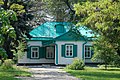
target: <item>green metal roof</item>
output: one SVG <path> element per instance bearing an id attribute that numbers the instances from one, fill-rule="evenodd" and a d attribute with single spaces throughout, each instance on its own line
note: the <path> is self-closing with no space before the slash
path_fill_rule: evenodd
<path id="1" fill-rule="evenodd" d="M 30 39 L 34 41 L 35 40 L 42 40 L 40 41 L 45 40 L 53 40 L 53 38 L 49 37 L 35 37 Z"/>
<path id="2" fill-rule="evenodd" d="M 70 28 L 73 27 L 73 24 L 68 22 L 47 22 L 45 23 L 44 23 L 31 31 L 29 34 L 33 37 L 53 37 L 54 38 L 59 36 L 67 32 L 67 30 L 68 32 Z M 57 27 L 54 27 L 59 24 L 60 24 L 64 25 L 64 29 L 65 29 L 63 33 L 57 33 L 56 30 Z M 62 27 L 62 26 L 61 25 L 61 27 Z M 59 28 L 59 30 L 60 30 L 60 29 Z"/>
<path id="3" fill-rule="evenodd" d="M 58 39 L 58 37 L 63 35 L 67 33 L 70 29 L 75 27 L 76 26 L 69 22 L 47 22 L 45 23 L 44 23 L 36 28 L 34 29 L 29 33 L 33 38 L 29 39 L 32 40 L 51 40 Z M 95 34 L 91 34 L 92 30 L 88 29 L 84 26 L 82 26 L 77 29 L 80 33 L 82 37 L 83 35 L 85 38 L 86 39 L 90 37 L 93 37 L 94 35 Z M 68 38 L 73 39 L 71 37 Z"/>
<path id="4" fill-rule="evenodd" d="M 62 35 L 55 38 L 56 41 L 85 41 L 85 38 L 80 34 L 75 33 L 75 32 L 71 30 L 66 33 Z"/>

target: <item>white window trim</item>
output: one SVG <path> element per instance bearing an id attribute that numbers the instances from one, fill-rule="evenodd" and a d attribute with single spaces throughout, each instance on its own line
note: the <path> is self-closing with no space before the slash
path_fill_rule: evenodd
<path id="1" fill-rule="evenodd" d="M 39 58 L 39 47 L 31 47 L 31 58 L 36 59 L 34 58 Z M 37 48 L 38 52 L 38 56 L 37 57 L 33 57 L 32 54 L 33 50 L 32 52 L 32 48 Z"/>
<path id="2" fill-rule="evenodd" d="M 73 45 L 65 45 L 65 55 L 66 57 L 73 57 Z M 67 46 L 72 46 L 72 55 L 70 56 L 70 52 L 69 51 L 69 56 L 67 54 Z"/>
<path id="3" fill-rule="evenodd" d="M 87 46 L 93 46 L 91 45 L 85 45 L 84 48 L 84 57 L 87 58 L 91 58 L 91 47 L 90 48 L 90 57 L 85 57 L 85 47 Z"/>

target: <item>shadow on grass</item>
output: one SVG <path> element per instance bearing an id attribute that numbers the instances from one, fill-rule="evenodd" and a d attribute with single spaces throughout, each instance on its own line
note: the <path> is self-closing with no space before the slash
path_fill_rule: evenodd
<path id="1" fill-rule="evenodd" d="M 110 71 L 120 71 L 120 67 L 119 69 L 101 69 L 99 70 Z"/>
<path id="2" fill-rule="evenodd" d="M 0 80 L 20 80 L 22 79 L 18 79 L 13 77 L 6 76 L 2 76 L 4 77 L 0 77 Z"/>
<path id="3" fill-rule="evenodd" d="M 14 71 L 10 70 L 6 71 L 8 70 L 1 70 L 0 73 L 0 80 L 22 80 L 14 77 L 30 77 L 31 75 L 31 73 L 25 71 L 13 70 Z"/>
<path id="4" fill-rule="evenodd" d="M 89 78 L 92 80 L 93 79 L 94 80 L 98 80 L 99 79 L 100 80 L 104 79 L 104 80 L 108 79 L 112 79 L 117 80 L 115 79 L 119 80 L 120 78 L 120 73 L 115 72 L 117 73 L 114 72 L 103 70 L 98 71 L 100 70 L 97 71 L 97 70 L 94 71 L 93 69 L 92 71 L 86 70 L 80 70 L 82 71 L 78 70 L 79 71 L 74 70 L 68 70 L 70 71 L 66 71 L 74 76 L 85 79 L 88 77 Z M 111 70 L 113 71 L 113 69 Z M 115 70 L 116 70 L 116 69 L 115 68 Z M 96 78 L 97 78 L 98 79 L 96 79 Z"/>

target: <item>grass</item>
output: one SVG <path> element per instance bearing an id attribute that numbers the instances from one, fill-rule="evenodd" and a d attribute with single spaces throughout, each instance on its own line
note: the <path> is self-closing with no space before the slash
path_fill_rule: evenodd
<path id="1" fill-rule="evenodd" d="M 85 70 L 73 70 L 65 69 L 65 71 L 66 71 L 72 75 L 76 77 L 81 79 L 82 80 L 120 80 L 120 68 L 110 68 L 107 70 L 101 69 L 99 68 L 85 67 Z"/>
<path id="2" fill-rule="evenodd" d="M 14 68 L 13 69 L 5 70 L 3 70 L 0 66 L 0 80 L 21 80 L 17 78 L 14 77 L 30 77 L 31 75 L 31 73 L 27 72 L 28 69 L 24 67 L 20 67 L 14 66 Z"/>

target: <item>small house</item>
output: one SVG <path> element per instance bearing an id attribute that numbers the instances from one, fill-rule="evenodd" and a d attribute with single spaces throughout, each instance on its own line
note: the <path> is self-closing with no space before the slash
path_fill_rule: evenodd
<path id="1" fill-rule="evenodd" d="M 18 63 L 21 64 L 37 64 L 52 63 L 56 65 L 64 65 L 71 64 L 74 58 L 78 58 L 84 60 L 86 64 L 87 63 L 94 63 L 91 60 L 92 54 L 93 56 L 92 45 L 92 41 L 91 36 L 92 38 L 93 34 L 91 34 L 91 30 L 85 29 L 84 25 L 83 27 L 81 27 L 77 28 L 76 26 L 69 22 L 46 22 L 36 28 L 34 28 L 29 34 L 33 37 L 27 40 L 27 52 L 25 52 L 24 56 L 18 60 Z"/>

